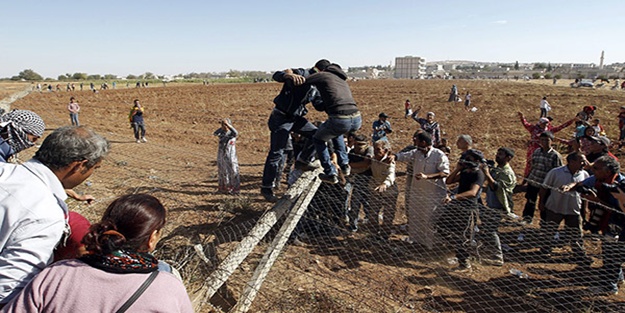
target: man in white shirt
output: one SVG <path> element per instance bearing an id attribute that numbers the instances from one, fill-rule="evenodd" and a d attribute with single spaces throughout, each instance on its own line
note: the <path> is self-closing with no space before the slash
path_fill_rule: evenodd
<path id="1" fill-rule="evenodd" d="M 73 188 L 89 177 L 100 164 L 109 151 L 109 142 L 89 128 L 83 127 L 68 126 L 57 129 L 46 138 L 33 158 L 21 165 L 4 163 L 0 165 L 0 308 L 21 291 L 29 281 L 52 261 L 54 249 L 61 240 L 68 235 L 68 210 L 65 201 L 67 197 L 65 190 Z"/>

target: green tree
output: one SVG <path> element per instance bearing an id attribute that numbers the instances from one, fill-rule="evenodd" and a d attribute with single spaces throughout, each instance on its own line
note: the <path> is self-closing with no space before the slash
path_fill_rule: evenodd
<path id="1" fill-rule="evenodd" d="M 31 69 L 25 69 L 18 74 L 18 78 L 30 81 L 36 81 L 43 80 L 43 78 L 42 76 Z"/>
<path id="2" fill-rule="evenodd" d="M 514 69 L 517 70 L 519 70 L 519 63 L 517 60 L 514 65 Z"/>
<path id="3" fill-rule="evenodd" d="M 86 80 L 88 76 L 86 73 L 77 73 L 79 72 L 72 74 L 72 79 L 77 80 Z"/>
<path id="4" fill-rule="evenodd" d="M 545 69 L 549 72 L 553 71 L 553 68 L 551 64 L 549 63 L 548 62 L 547 69 Z"/>
<path id="5" fill-rule="evenodd" d="M 552 77 L 552 75 L 548 73 L 544 75 L 544 78 L 547 79 L 551 79 Z"/>
<path id="6" fill-rule="evenodd" d="M 541 75 L 539 74 L 541 73 L 533 73 L 532 76 L 533 79 L 539 79 Z"/>
<path id="7" fill-rule="evenodd" d="M 98 80 L 102 79 L 101 75 L 97 74 L 91 74 L 93 75 L 88 75 L 87 78 L 89 80 Z"/>
<path id="8" fill-rule="evenodd" d="M 561 74 L 557 74 L 553 77 L 557 79 L 561 79 L 562 78 Z"/>
<path id="9" fill-rule="evenodd" d="M 136 80 L 138 77 L 136 75 L 130 74 L 128 75 L 127 75 L 126 79 L 131 80 Z"/>
<path id="10" fill-rule="evenodd" d="M 117 76 L 112 74 L 106 74 L 102 77 L 106 80 L 113 80 L 117 79 Z"/>

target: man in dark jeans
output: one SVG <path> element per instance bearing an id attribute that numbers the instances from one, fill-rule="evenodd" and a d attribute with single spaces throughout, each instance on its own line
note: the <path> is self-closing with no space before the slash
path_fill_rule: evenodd
<path id="1" fill-rule="evenodd" d="M 470 254 L 466 246 L 475 243 L 474 231 L 478 215 L 478 206 L 477 199 L 485 179 L 484 172 L 480 170 L 479 165 L 484 158 L 483 153 L 477 150 L 470 149 L 463 154 L 456 168 L 451 172 L 447 178 L 446 183 L 451 184 L 458 183 L 458 193 L 454 195 L 448 196 L 445 200 L 446 204 L 437 222 L 437 226 L 443 236 L 448 239 L 450 244 L 454 246 L 459 265 L 456 271 L 461 272 L 470 272 L 472 267 L 468 260 Z"/>
<path id="2" fill-rule="evenodd" d="M 270 143 L 270 149 L 267 156 L 264 168 L 260 194 L 268 201 L 275 202 L 279 199 L 273 194 L 274 183 L 280 169 L 280 163 L 291 131 L 310 139 L 310 144 L 304 148 L 298 159 L 305 163 L 310 161 L 315 152 L 312 143 L 312 137 L 317 128 L 304 117 L 308 112 L 305 105 L 312 101 L 321 102 L 320 96 L 315 86 L 309 85 L 302 85 L 310 74 L 323 70 L 331 63 L 326 60 L 319 60 L 312 69 L 306 70 L 301 68 L 279 71 L 273 74 L 273 80 L 283 83 L 282 91 L 273 101 L 275 105 L 268 122 L 268 126 L 271 132 Z"/>
<path id="3" fill-rule="evenodd" d="M 563 165 L 562 158 L 560 154 L 556 150 L 552 148 L 552 143 L 554 139 L 553 132 L 545 131 L 539 135 L 539 143 L 540 147 L 532 153 L 531 168 L 527 178 L 528 184 L 525 196 L 527 200 L 523 212 L 523 219 L 527 224 L 531 224 L 536 208 L 536 203 L 541 186 L 548 172 L 553 169 Z M 541 212 L 541 219 L 544 219 L 544 212 Z"/>

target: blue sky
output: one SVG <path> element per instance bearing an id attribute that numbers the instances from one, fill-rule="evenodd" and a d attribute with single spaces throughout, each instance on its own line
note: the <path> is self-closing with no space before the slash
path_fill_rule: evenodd
<path id="1" fill-rule="evenodd" d="M 424 56 L 428 61 L 461 60 L 511 62 L 598 63 L 601 51 L 605 49 L 605 63 L 625 62 L 625 41 L 622 37 L 625 26 L 619 25 L 625 8 L 624 0 L 584 1 L 575 0 L 511 1 L 504 0 L 490 1 L 351 0 L 283 1 L 191 1 L 187 0 L 169 1 L 60 1 L 4 1 L 0 11 L 0 77 L 10 77 L 29 67 L 45 77 L 56 78 L 59 74 L 82 72 L 93 74 L 137 75 L 149 72 L 161 75 L 195 72 L 218 72 L 232 69 L 272 71 L 289 67 L 308 67 L 321 58 L 326 58 L 345 67 L 367 65 L 388 65 L 398 56 Z"/>

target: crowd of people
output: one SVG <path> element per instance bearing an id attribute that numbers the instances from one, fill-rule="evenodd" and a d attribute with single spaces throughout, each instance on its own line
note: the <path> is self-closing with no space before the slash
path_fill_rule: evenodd
<path id="1" fill-rule="evenodd" d="M 432 111 L 420 117 L 422 106 L 413 108 L 408 98 L 404 103 L 405 115 L 417 122 L 412 144 L 394 154 L 389 136 L 393 131 L 388 115 L 382 112 L 373 123 L 369 135 L 364 134 L 360 126 L 362 120 L 352 97 L 337 98 L 337 85 L 344 77 L 317 65 L 310 70 L 287 70 L 274 74 L 274 80 L 284 83 L 281 94 L 300 95 L 287 101 L 276 97 L 274 113 L 290 120 L 280 128 L 286 138 L 291 131 L 314 143 L 318 151 L 329 155 L 308 153 L 291 169 L 296 177 L 304 171 L 315 169 L 314 157 L 322 159 L 323 173 L 319 176 L 325 183 L 338 184 L 345 187 L 326 191 L 334 192 L 338 199 L 327 199 L 325 205 L 332 208 L 332 221 L 354 233 L 364 228 L 383 240 L 388 240 L 395 231 L 393 225 L 399 188 L 397 184 L 396 162 L 406 162 L 405 198 L 407 241 L 431 250 L 441 243 L 449 245 L 455 253 L 458 261 L 457 272 L 471 271 L 471 242 L 480 248 L 479 257 L 483 264 L 502 266 L 506 260 L 498 231 L 503 221 L 515 223 L 524 229 L 533 223 L 536 210 L 540 211 L 539 224 L 541 236 L 535 244 L 540 254 L 549 258 L 554 244 L 552 238 L 560 236 L 570 243 L 574 262 L 581 266 L 589 266 L 594 260 L 585 253 L 583 245 L 584 229 L 607 235 L 603 246 L 614 245 L 608 252 L 614 263 L 622 264 L 625 259 L 625 244 L 614 243 L 610 235 L 625 241 L 625 236 L 611 233 L 609 229 L 625 229 L 620 208 L 616 203 L 619 194 L 604 191 L 617 183 L 620 171 L 616 157 L 610 151 L 611 143 L 595 114 L 598 107 L 586 106 L 574 117 L 555 127 L 549 114 L 552 109 L 545 96 L 541 99 L 538 123 L 532 124 L 519 112 L 521 124 L 529 133 L 525 169 L 517 169 L 523 175 L 517 175 L 509 163 L 517 154 L 510 147 L 500 147 L 492 152 L 495 160 L 487 161 L 483 152 L 474 148 L 471 135 L 458 134 L 456 146 L 461 153 L 457 164 L 449 164 L 450 148 Z M 293 126 L 296 119 L 300 125 L 306 125 L 306 104 L 311 102 L 319 111 L 341 104 L 350 110 L 342 112 L 328 111 L 329 120 L 321 124 L 322 137 L 311 126 L 306 133 Z M 267 200 L 276 201 L 274 175 L 264 181 L 261 193 Z M 287 143 L 276 145 L 272 139 L 272 149 L 267 159 L 265 175 L 272 159 L 279 160 Z M 600 292 L 615 294 L 617 281 L 603 277 Z M 515 214 L 513 193 L 525 192 L 525 206 Z M 568 138 L 556 138 L 554 134 L 575 123 L 574 135 Z M 620 149 L 625 131 L 625 106 L 618 116 L 621 130 L 619 144 Z M 311 205 L 316 220 L 324 206 L 318 201 Z M 449 98 L 449 102 L 459 102 L 458 89 L 454 84 Z M 292 104 L 290 113 L 281 110 L 278 100 Z M 555 142 L 564 144 L 565 159 L 553 146 Z M 605 185 L 596 183 L 596 172 L 610 172 L 601 178 Z M 465 95 L 468 108 L 471 104 L 471 93 Z M 334 78 L 320 83 L 319 77 L 328 76 Z M 517 240 L 527 240 L 522 229 Z M 557 228 L 563 221 L 565 226 L 561 235 Z M 306 233 L 298 232 L 295 239 L 306 237 Z M 570 184 L 579 184 L 579 188 L 567 189 Z M 331 126 L 335 132 L 325 134 Z M 604 263 L 604 268 L 616 267 Z M 303 151 L 293 150 L 296 156 Z"/>
<path id="2" fill-rule="evenodd" d="M 270 148 L 265 163 L 260 194 L 269 202 L 279 201 L 274 191 L 285 168 L 290 171 L 289 182 L 305 171 L 322 169 L 318 177 L 323 183 L 306 213 L 309 219 L 324 219 L 352 233 L 366 230 L 385 242 L 398 236 L 394 225 L 400 188 L 405 193 L 406 241 L 430 251 L 442 244 L 448 245 L 457 259 L 457 272 L 472 272 L 472 254 L 478 246 L 480 261 L 491 266 L 502 266 L 506 259 L 499 234 L 500 223 L 507 220 L 524 227 L 534 224 L 534 215 L 538 208 L 541 236 L 535 246 L 540 254 L 549 258 L 560 223 L 564 222 L 563 237 L 570 243 L 574 262 L 581 266 L 589 266 L 594 260 L 586 254 L 583 242 L 584 232 L 602 235 L 603 271 L 598 283 L 597 293 L 615 294 L 624 277 L 621 266 L 625 259 L 625 178 L 615 155 L 610 152 L 612 145 L 595 114 L 598 107 L 586 106 L 574 117 L 558 126 L 552 126 L 551 105 L 543 97 L 538 122 L 532 125 L 519 111 L 520 124 L 530 133 L 523 175 L 516 175 L 510 163 L 517 153 L 509 147 L 500 147 L 491 152 L 495 160 L 489 161 L 483 152 L 475 148 L 470 134 L 457 134 L 456 145 L 459 153 L 457 165 L 449 163 L 451 150 L 432 111 L 420 117 L 422 106 L 413 109 L 409 99 L 405 103 L 405 117 L 416 121 L 412 142 L 401 150 L 391 146 L 393 130 L 387 114 L 381 111 L 368 132 L 362 129 L 363 118 L 349 87 L 346 74 L 338 64 L 322 59 L 309 69 L 295 68 L 275 72 L 272 79 L 283 84 L 269 118 Z M 43 311 L 60 312 L 125 309 L 192 312 L 189 298 L 176 270 L 152 255 L 166 222 L 167 211 L 158 199 L 146 194 L 125 195 L 113 200 L 99 222 L 92 225 L 78 213 L 69 211 L 65 201 L 68 196 L 87 202 L 94 200 L 91 195 L 78 195 L 71 189 L 88 179 L 111 150 L 108 140 L 89 128 L 79 124 L 80 105 L 73 96 L 67 106 L 72 126 L 59 127 L 47 136 L 32 159 L 22 164 L 6 163 L 13 155 L 31 147 L 44 135 L 45 123 L 35 112 L 17 109 L 0 116 L 0 222 L 0 307 L 3 312 Z M 219 192 L 237 195 L 240 191 L 239 168 L 235 145 L 238 133 L 230 119 L 224 118 L 213 134 L 219 139 L 217 162 Z M 145 143 L 144 108 L 136 98 L 128 116 L 137 143 Z M 328 116 L 324 122 L 311 123 L 306 118 L 308 103 Z M 516 215 L 513 195 L 522 186 L 526 200 L 520 217 Z M 621 107 L 619 115 L 619 150 L 625 136 L 625 107 Z M 405 186 L 398 186 L 398 161 L 406 164 Z M 573 138 L 559 139 L 554 134 L 574 124 Z M 297 226 L 295 240 L 305 238 L 311 227 Z M 553 146 L 556 141 L 565 144 L 568 150 L 565 159 Z M 449 101 L 458 102 L 458 89 L 454 84 Z M 472 95 L 467 91 L 465 107 L 471 106 Z M 522 231 L 517 240 L 525 240 Z"/>

